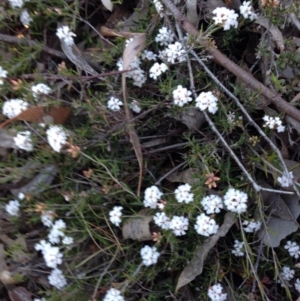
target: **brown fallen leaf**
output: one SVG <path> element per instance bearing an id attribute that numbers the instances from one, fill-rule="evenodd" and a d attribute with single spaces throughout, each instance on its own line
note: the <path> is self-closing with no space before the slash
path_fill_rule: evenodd
<path id="1" fill-rule="evenodd" d="M 56 124 L 63 124 L 69 116 L 71 111 L 70 108 L 66 107 L 51 107 L 48 111 L 46 107 L 32 106 L 34 107 L 30 107 L 24 111 L 23 111 L 18 115 L 12 118 L 7 120 L 0 124 L 0 129 L 5 127 L 9 124 L 15 121 L 25 121 L 39 123 L 43 123 L 45 118 L 49 116 L 53 119 L 53 123 Z"/>
<path id="2" fill-rule="evenodd" d="M 32 301 L 31 294 L 26 288 L 22 287 L 16 287 L 11 290 L 8 290 L 8 294 L 10 298 L 11 301 Z"/>

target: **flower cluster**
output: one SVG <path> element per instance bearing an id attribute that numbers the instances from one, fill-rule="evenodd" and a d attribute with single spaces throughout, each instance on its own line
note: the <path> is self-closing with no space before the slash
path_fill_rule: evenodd
<path id="1" fill-rule="evenodd" d="M 197 107 L 202 111 L 206 110 L 207 109 L 210 113 L 214 114 L 216 113 L 218 109 L 218 105 L 217 104 L 218 100 L 216 96 L 210 91 L 208 92 L 201 92 L 195 101 L 196 101 L 196 107 Z"/>
<path id="2" fill-rule="evenodd" d="M 216 223 L 215 220 L 207 216 L 203 213 L 201 213 L 197 218 L 196 223 L 194 227 L 198 234 L 202 235 L 207 237 L 214 234 L 218 232 L 219 227 Z"/>
<path id="3" fill-rule="evenodd" d="M 153 2 L 157 11 L 161 18 L 165 15 L 163 13 L 164 9 L 163 6 L 159 0 L 153 0 Z"/>
<path id="4" fill-rule="evenodd" d="M 176 89 L 172 92 L 174 101 L 174 104 L 181 107 L 188 103 L 192 101 L 192 98 L 189 96 L 192 94 L 191 91 L 187 90 L 187 88 L 184 88 L 180 85 L 178 85 Z"/>
<path id="5" fill-rule="evenodd" d="M 289 281 L 293 279 L 295 274 L 295 270 L 290 269 L 290 267 L 286 266 L 284 266 L 282 272 L 280 272 L 279 276 L 278 283 L 280 283 L 282 287 L 290 286 Z"/>
<path id="6" fill-rule="evenodd" d="M 19 216 L 19 212 L 20 204 L 18 200 L 11 200 L 8 202 L 9 203 L 5 205 L 5 209 L 8 214 L 12 216 Z"/>
<path id="7" fill-rule="evenodd" d="M 138 114 L 140 113 L 142 109 L 140 107 L 138 101 L 134 100 L 130 103 L 130 109 L 134 112 Z"/>
<path id="8" fill-rule="evenodd" d="M 222 285 L 218 283 L 219 284 L 212 285 L 214 286 L 209 287 L 208 292 L 208 296 L 211 300 L 212 301 L 225 301 L 227 299 L 227 295 L 226 293 L 222 293 L 223 289 Z"/>
<path id="9" fill-rule="evenodd" d="M 157 63 L 157 62 L 150 68 L 149 73 L 150 78 L 153 78 L 155 80 L 163 73 L 167 71 L 168 70 L 168 66 L 164 63 Z"/>
<path id="10" fill-rule="evenodd" d="M 150 61 L 156 61 L 157 59 L 157 54 L 153 53 L 152 51 L 144 50 L 141 57 L 142 57 L 143 60 Z"/>
<path id="11" fill-rule="evenodd" d="M 223 203 L 222 198 L 216 195 L 205 196 L 201 201 L 201 203 L 203 207 L 207 214 L 219 213 L 223 207 Z"/>
<path id="12" fill-rule="evenodd" d="M 231 251 L 234 255 L 239 257 L 244 256 L 244 251 L 243 253 L 244 246 L 244 242 L 241 242 L 237 240 L 235 240 L 234 243 L 234 249 Z"/>
<path id="13" fill-rule="evenodd" d="M 187 182 L 186 184 L 178 186 L 178 188 L 174 191 L 176 200 L 180 203 L 187 203 L 185 204 L 192 202 L 194 199 L 194 194 L 189 191 L 191 191 L 191 187 Z"/>
<path id="14" fill-rule="evenodd" d="M 258 231 L 261 227 L 262 223 L 260 221 L 256 221 L 252 220 L 253 221 L 248 221 L 244 220 L 242 224 L 243 224 L 244 231 L 248 233 L 252 233 Z"/>
<path id="15" fill-rule="evenodd" d="M 67 282 L 65 276 L 64 276 L 62 271 L 56 268 L 57 269 L 53 269 L 48 277 L 49 282 L 50 284 L 58 289 L 60 289 L 64 288 L 67 284 Z"/>
<path id="16" fill-rule="evenodd" d="M 177 215 L 173 216 L 170 222 L 169 227 L 173 232 L 175 235 L 176 236 L 181 236 L 186 234 L 186 232 L 188 229 L 189 220 L 183 216 L 175 216 Z"/>
<path id="17" fill-rule="evenodd" d="M 263 118 L 263 119 L 265 122 L 263 126 L 263 127 L 267 127 L 271 129 L 276 129 L 278 133 L 286 131 L 285 130 L 285 126 L 282 125 L 282 120 L 278 117 L 273 117 L 266 115 Z"/>
<path id="18" fill-rule="evenodd" d="M 292 185 L 293 183 L 293 179 L 294 177 L 292 172 L 289 172 L 289 174 L 283 173 L 282 176 L 277 178 L 277 182 L 283 187 L 288 187 Z"/>
<path id="19" fill-rule="evenodd" d="M 239 10 L 240 10 L 240 14 L 246 19 L 250 19 L 250 21 L 253 21 L 258 18 L 257 14 L 253 12 L 253 9 L 251 5 L 250 1 L 244 1 L 240 7 Z"/>
<path id="20" fill-rule="evenodd" d="M 49 144 L 55 152 L 60 152 L 62 148 L 66 143 L 68 135 L 61 126 L 53 125 L 52 124 L 46 132 L 47 138 Z"/>
<path id="21" fill-rule="evenodd" d="M 121 210 L 123 210 L 123 207 L 119 206 L 115 206 L 114 205 L 113 210 L 110 211 L 109 214 L 110 217 L 109 218 L 111 222 L 112 223 L 117 226 L 119 226 L 121 222 L 121 218 L 122 214 Z"/>
<path id="22" fill-rule="evenodd" d="M 162 46 L 167 46 L 174 41 L 175 36 L 174 35 L 171 30 L 170 30 L 166 27 L 161 27 L 158 34 L 155 38 L 155 41 L 159 43 Z"/>
<path id="23" fill-rule="evenodd" d="M 24 5 L 24 1 L 26 2 L 30 0 L 23 0 L 25 1 L 21 0 L 9 0 L 9 2 L 13 9 L 14 8 L 20 8 Z"/>
<path id="24" fill-rule="evenodd" d="M 180 42 L 177 41 L 173 44 L 169 44 L 165 50 L 159 52 L 159 56 L 162 60 L 172 64 L 179 63 L 186 61 L 186 55 L 187 53 L 183 46 Z"/>
<path id="25" fill-rule="evenodd" d="M 63 254 L 60 252 L 59 247 L 53 246 L 48 242 L 44 241 L 46 240 L 42 240 L 37 244 L 35 245 L 35 249 L 42 252 L 46 265 L 51 268 L 56 269 L 58 264 L 59 266 L 62 262 L 62 260 Z"/>
<path id="26" fill-rule="evenodd" d="M 162 228 L 162 229 L 166 230 L 170 229 L 170 218 L 163 212 L 158 212 L 154 215 L 153 219 L 155 224 Z"/>
<path id="27" fill-rule="evenodd" d="M 31 137 L 31 132 L 29 131 L 24 131 L 22 132 L 18 132 L 16 136 L 14 138 L 15 145 L 20 149 L 24 150 L 29 152 L 33 150 L 33 146 Z"/>
<path id="28" fill-rule="evenodd" d="M 42 83 L 39 83 L 31 87 L 31 89 L 33 93 L 33 96 L 36 100 L 39 96 L 43 95 L 47 95 L 51 93 L 52 91 L 50 87 Z"/>
<path id="29" fill-rule="evenodd" d="M 145 207 L 149 207 L 153 209 L 154 209 L 158 206 L 158 202 L 163 194 L 156 186 L 150 186 L 152 187 L 148 187 L 145 191 L 144 201 L 143 202 Z"/>
<path id="30" fill-rule="evenodd" d="M 295 258 L 298 259 L 300 255 L 300 249 L 299 245 L 295 242 L 289 241 L 287 241 L 286 245 L 283 247 L 289 252 L 290 256 Z"/>
<path id="31" fill-rule="evenodd" d="M 62 42 L 63 42 L 69 46 L 72 46 L 74 43 L 74 39 L 72 38 L 76 36 L 76 34 L 71 31 L 69 26 L 63 26 L 58 28 L 56 34 Z"/>
<path id="32" fill-rule="evenodd" d="M 29 103 L 26 102 L 20 99 L 11 99 L 3 103 L 2 111 L 3 115 L 4 115 L 9 118 L 12 118 L 18 115 L 29 107 Z"/>
<path id="33" fill-rule="evenodd" d="M 108 101 L 107 104 L 108 109 L 112 110 L 113 111 L 118 111 L 120 110 L 122 105 L 123 105 L 123 102 L 117 98 L 116 98 L 112 96 Z"/>
<path id="34" fill-rule="evenodd" d="M 216 7 L 218 8 L 214 9 L 212 13 L 215 15 L 212 19 L 213 19 L 216 25 L 222 25 L 224 30 L 228 30 L 232 27 L 236 28 L 238 27 L 238 23 L 237 18 L 238 20 L 238 14 L 236 14 L 234 10 L 227 9 L 226 7 Z"/>
<path id="35" fill-rule="evenodd" d="M 233 188 L 229 188 L 229 189 L 224 196 L 224 203 L 226 207 L 229 211 L 235 212 L 239 214 L 245 212 L 247 208 L 247 204 L 248 196 L 247 194 L 239 190 Z"/>
<path id="36" fill-rule="evenodd" d="M 23 25 L 28 28 L 30 24 L 33 20 L 32 18 L 26 9 L 22 10 L 20 17 L 20 20 Z"/>
<path id="37" fill-rule="evenodd" d="M 141 249 L 140 254 L 142 258 L 144 266 L 149 266 L 157 263 L 158 259 L 158 258 L 160 255 L 159 251 L 158 253 L 156 247 L 145 246 Z"/>
<path id="38" fill-rule="evenodd" d="M 52 210 L 48 210 L 44 212 L 41 216 L 41 221 L 44 225 L 44 226 L 48 227 L 52 227 L 53 223 L 54 216 L 54 212 Z"/>
<path id="39" fill-rule="evenodd" d="M 104 301 L 125 301 L 124 297 L 122 296 L 120 291 L 116 289 L 112 288 L 110 288 L 107 292 L 103 300 Z"/>
<path id="40" fill-rule="evenodd" d="M 4 81 L 2 80 L 5 78 L 7 78 L 7 74 L 9 73 L 0 66 L 0 85 L 3 85 Z"/>

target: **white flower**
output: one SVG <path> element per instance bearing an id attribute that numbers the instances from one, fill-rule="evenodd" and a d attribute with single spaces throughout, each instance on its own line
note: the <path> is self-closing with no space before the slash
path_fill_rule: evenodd
<path id="1" fill-rule="evenodd" d="M 8 202 L 9 203 L 5 205 L 5 209 L 8 214 L 12 216 L 19 216 L 19 212 L 20 204 L 18 200 L 11 200 Z"/>
<path id="2" fill-rule="evenodd" d="M 185 203 L 189 203 L 193 201 L 194 199 L 194 194 L 192 193 L 190 193 L 191 187 L 187 182 L 186 184 L 178 186 L 178 188 L 174 191 L 176 200 L 180 203 L 184 202 Z"/>
<path id="3" fill-rule="evenodd" d="M 52 245 L 48 242 L 45 240 L 41 240 L 39 243 L 35 244 L 34 248 L 36 249 L 34 250 L 41 251 L 43 255 L 45 253 L 46 253 L 48 249 L 52 248 Z"/>
<path id="4" fill-rule="evenodd" d="M 68 245 L 73 244 L 74 241 L 72 237 L 68 236 L 64 236 L 62 242 L 64 245 Z"/>
<path id="5" fill-rule="evenodd" d="M 2 84 L 4 83 L 3 78 L 7 78 L 7 74 L 9 73 L 0 66 L 0 85 L 4 85 Z"/>
<path id="6" fill-rule="evenodd" d="M 229 111 L 227 115 L 227 122 L 230 124 L 234 125 L 235 123 L 235 121 L 236 117 L 235 112 Z"/>
<path id="7" fill-rule="evenodd" d="M 174 35 L 170 29 L 169 31 L 167 27 L 163 27 L 159 29 L 159 33 L 158 34 L 155 38 L 155 41 L 159 43 L 162 46 L 167 46 L 174 41 Z"/>
<path id="8" fill-rule="evenodd" d="M 12 8 L 16 8 L 19 7 L 19 8 L 23 6 L 24 4 L 23 0 L 8 0 L 10 4 L 12 7 Z"/>
<path id="9" fill-rule="evenodd" d="M 244 256 L 244 252 L 242 251 L 244 247 L 244 242 L 241 242 L 237 240 L 235 240 L 234 243 L 234 249 L 231 251 L 234 255 L 239 257 Z"/>
<path id="10" fill-rule="evenodd" d="M 52 227 L 48 235 L 48 237 L 49 241 L 53 244 L 55 244 L 60 242 L 60 237 L 64 237 L 65 235 L 63 231 L 66 227 L 66 225 L 64 221 L 60 219 L 56 221 L 55 222 Z"/>
<path id="11" fill-rule="evenodd" d="M 54 151 L 59 152 L 61 151 L 62 146 L 66 143 L 68 135 L 61 126 L 53 125 L 52 124 L 46 132 L 48 142 Z"/>
<path id="12" fill-rule="evenodd" d="M 25 9 L 23 10 L 22 11 L 20 16 L 20 20 L 21 22 L 24 26 L 25 27 L 29 27 L 30 24 L 33 20 L 26 9 Z"/>
<path id="13" fill-rule="evenodd" d="M 267 127 L 271 129 L 276 129 L 278 133 L 286 131 L 285 130 L 285 126 L 282 125 L 282 120 L 278 117 L 271 117 L 267 115 L 266 114 L 263 118 L 263 119 L 265 122 L 263 126 L 263 127 Z"/>
<path id="14" fill-rule="evenodd" d="M 163 11 L 163 9 L 164 11 L 163 6 L 159 0 L 153 0 L 153 2 L 157 11 L 161 18 L 164 16 Z"/>
<path id="15" fill-rule="evenodd" d="M 181 236 L 186 234 L 186 232 L 188 229 L 189 220 L 183 216 L 173 216 L 173 217 L 170 222 L 169 228 L 172 230 L 176 237 L 177 236 Z"/>
<path id="16" fill-rule="evenodd" d="M 172 92 L 174 101 L 174 104 L 179 106 L 181 107 L 188 103 L 192 101 L 192 98 L 189 96 L 192 94 L 191 91 L 190 91 L 185 88 L 184 88 L 180 85 L 178 85 L 176 89 Z"/>
<path id="17" fill-rule="evenodd" d="M 140 87 L 142 87 L 144 83 L 145 83 L 147 78 L 145 74 L 145 71 L 139 68 L 140 69 L 134 70 L 131 72 L 129 73 L 131 73 L 131 77 L 133 80 L 133 85 Z"/>
<path id="18" fill-rule="evenodd" d="M 295 288 L 298 292 L 299 294 L 300 292 L 300 280 L 298 277 L 295 282 Z"/>
<path id="19" fill-rule="evenodd" d="M 130 103 L 130 109 L 134 112 L 138 114 L 141 112 L 141 109 L 139 105 L 138 101 L 134 100 Z"/>
<path id="20" fill-rule="evenodd" d="M 124 297 L 122 296 L 120 291 L 116 289 L 112 288 L 110 288 L 107 292 L 103 300 L 104 301 L 125 301 Z"/>
<path id="21" fill-rule="evenodd" d="M 73 37 L 77 36 L 70 30 L 69 26 L 63 26 L 58 28 L 56 34 L 59 38 L 59 39 L 65 43 L 69 46 L 72 46 L 74 44 L 74 40 Z"/>
<path id="22" fill-rule="evenodd" d="M 158 258 L 160 255 L 159 251 L 158 253 L 156 247 L 145 246 L 141 249 L 140 254 L 142 258 L 144 266 L 149 266 L 157 263 L 158 259 Z"/>
<path id="23" fill-rule="evenodd" d="M 245 212 L 247 208 L 247 204 L 248 196 L 247 194 L 239 190 L 233 188 L 229 188 L 229 189 L 224 196 L 224 203 L 227 209 L 228 210 L 233 212 L 240 213 L 238 214 Z"/>
<path id="24" fill-rule="evenodd" d="M 34 301 L 46 301 L 46 299 L 44 298 L 38 299 L 40 298 L 34 298 Z"/>
<path id="25" fill-rule="evenodd" d="M 49 283 L 58 289 L 61 289 L 67 285 L 67 283 L 66 279 L 63 274 L 61 270 L 57 269 L 53 269 L 51 273 L 48 277 Z"/>
<path id="26" fill-rule="evenodd" d="M 150 69 L 149 72 L 150 73 L 149 76 L 155 80 L 163 73 L 168 70 L 168 66 L 166 64 L 162 63 L 160 64 L 156 62 Z"/>
<path id="27" fill-rule="evenodd" d="M 218 232 L 219 227 L 216 223 L 215 220 L 207 216 L 203 213 L 201 213 L 197 218 L 196 223 L 194 227 L 198 234 L 202 235 L 207 237 Z"/>
<path id="28" fill-rule="evenodd" d="M 283 187 L 288 187 L 292 185 L 293 183 L 293 179 L 294 177 L 292 172 L 289 172 L 289 174 L 283 173 L 282 176 L 277 178 L 277 182 Z"/>
<path id="29" fill-rule="evenodd" d="M 169 44 L 168 47 L 164 50 L 159 52 L 159 57 L 163 60 L 168 62 L 172 64 L 179 63 L 186 61 L 186 57 L 187 53 L 183 46 L 180 42 L 179 43 L 178 41 L 173 44 Z"/>
<path id="30" fill-rule="evenodd" d="M 238 27 L 238 23 L 237 18 L 238 20 L 238 14 L 236 14 L 234 10 L 227 9 L 226 7 L 217 7 L 217 8 L 212 11 L 212 12 L 215 16 L 212 18 L 214 21 L 216 25 L 222 25 L 224 30 L 229 30 L 231 26 L 232 27 L 236 28 Z"/>
<path id="31" fill-rule="evenodd" d="M 290 286 L 288 282 L 294 278 L 295 270 L 291 270 L 288 266 L 284 266 L 282 272 L 280 272 L 280 278 L 278 279 L 278 283 L 280 283 L 282 287 L 289 286 Z"/>
<path id="32" fill-rule="evenodd" d="M 157 212 L 153 217 L 154 223 L 160 227 L 165 230 L 168 230 L 170 227 L 170 218 L 163 212 Z"/>
<path id="33" fill-rule="evenodd" d="M 300 254 L 300 249 L 299 244 L 298 246 L 296 242 L 287 241 L 287 244 L 283 247 L 286 249 L 287 249 L 291 257 L 293 257 L 297 259 L 299 258 Z"/>
<path id="34" fill-rule="evenodd" d="M 110 217 L 109 218 L 111 222 L 112 223 L 117 226 L 119 226 L 122 220 L 121 219 L 122 214 L 121 210 L 123 210 L 123 207 L 119 206 L 116 206 L 112 208 L 114 209 L 110 211 L 109 214 Z"/>
<path id="35" fill-rule="evenodd" d="M 12 118 L 18 115 L 29 107 L 29 103 L 26 102 L 20 99 L 11 99 L 5 102 L 4 102 L 2 110 L 3 115 L 7 116 L 8 118 Z"/>
<path id="36" fill-rule="evenodd" d="M 54 212 L 50 210 L 46 211 L 41 215 L 41 220 L 43 224 L 47 227 L 52 227 L 53 225 Z"/>
<path id="37" fill-rule="evenodd" d="M 239 10 L 240 10 L 240 14 L 246 19 L 250 19 L 252 21 L 256 19 L 257 19 L 258 16 L 253 11 L 250 1 L 244 1 L 240 7 Z"/>
<path id="38" fill-rule="evenodd" d="M 123 104 L 123 102 L 119 100 L 119 99 L 112 96 L 107 103 L 108 110 L 109 109 L 113 111 L 119 111 L 121 107 Z"/>
<path id="39" fill-rule="evenodd" d="M 153 209 L 155 209 L 156 208 L 158 204 L 157 204 L 163 194 L 163 193 L 159 191 L 158 187 L 154 186 L 150 186 L 152 187 L 148 187 L 145 191 L 144 200 L 143 202 L 145 207 L 149 207 Z"/>
<path id="40" fill-rule="evenodd" d="M 142 58 L 143 60 L 152 61 L 150 60 L 156 61 L 157 59 L 157 54 L 153 53 L 152 51 L 144 50 L 142 54 Z"/>
<path id="41" fill-rule="evenodd" d="M 16 136 L 14 137 L 14 141 L 17 147 L 20 149 L 27 151 L 31 151 L 33 150 L 33 146 L 31 137 L 31 132 L 29 131 L 25 131 L 21 132 L 18 132 Z"/>
<path id="42" fill-rule="evenodd" d="M 195 106 L 199 108 L 202 112 L 203 111 L 207 109 L 210 113 L 214 114 L 216 113 L 218 109 L 218 105 L 217 104 L 218 100 L 216 96 L 210 91 L 208 92 L 201 92 L 197 98 L 195 99 L 196 103 L 196 105 Z"/>
<path id="43" fill-rule="evenodd" d="M 207 214 L 219 213 L 223 207 L 223 202 L 221 198 L 219 196 L 215 195 L 205 196 L 201 201 L 201 203 L 203 207 Z"/>
<path id="44" fill-rule="evenodd" d="M 55 247 L 51 246 L 51 247 L 44 250 L 43 255 L 46 265 L 51 268 L 57 268 L 57 264 L 58 265 L 62 263 L 62 259 L 63 255 L 62 252 L 61 254 L 58 247 Z"/>
<path id="45" fill-rule="evenodd" d="M 48 86 L 42 83 L 39 83 L 39 84 L 32 86 L 31 89 L 33 93 L 34 98 L 36 99 L 41 95 L 47 95 L 51 93 L 51 88 Z"/>
<path id="46" fill-rule="evenodd" d="M 262 223 L 259 221 L 257 221 L 257 222 L 253 220 L 251 221 L 245 221 L 247 220 L 243 221 L 244 231 L 250 233 L 258 231 L 261 227 Z"/>
<path id="47" fill-rule="evenodd" d="M 227 299 L 227 295 L 226 293 L 222 293 L 223 288 L 221 284 L 217 283 L 219 284 L 212 285 L 214 286 L 209 287 L 208 292 L 208 297 L 213 301 L 225 301 Z"/>

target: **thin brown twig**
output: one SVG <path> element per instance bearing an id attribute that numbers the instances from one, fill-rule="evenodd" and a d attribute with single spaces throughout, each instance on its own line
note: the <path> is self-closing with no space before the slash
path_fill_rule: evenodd
<path id="1" fill-rule="evenodd" d="M 232 73 L 245 83 L 256 91 L 260 91 L 263 96 L 264 96 L 277 106 L 278 109 L 294 118 L 300 122 L 300 111 L 292 105 L 284 100 L 280 95 L 272 91 L 263 84 L 253 77 L 253 75 L 244 70 L 232 61 L 217 49 L 214 42 L 200 35 L 199 31 L 195 28 L 193 24 L 189 22 L 186 18 L 174 4 L 171 0 L 161 0 L 164 4 L 170 11 L 173 15 L 176 20 L 185 31 L 191 35 L 196 37 L 196 41 L 213 57 L 214 61 Z"/>

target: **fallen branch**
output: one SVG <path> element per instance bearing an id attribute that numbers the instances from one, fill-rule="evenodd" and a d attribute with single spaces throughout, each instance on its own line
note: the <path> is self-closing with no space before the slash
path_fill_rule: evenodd
<path id="1" fill-rule="evenodd" d="M 250 74 L 229 59 L 215 47 L 214 43 L 210 40 L 201 36 L 198 30 L 185 17 L 178 9 L 171 0 L 161 0 L 170 11 L 173 15 L 176 20 L 185 31 L 191 35 L 196 37 L 196 39 L 207 52 L 209 54 L 213 57 L 214 61 L 216 62 L 232 73 L 241 80 L 249 86 L 256 91 L 260 91 L 263 96 L 264 96 L 277 106 L 277 107 L 281 112 L 285 113 L 300 122 L 300 111 L 292 105 L 284 100 L 279 94 L 275 93 L 261 83 Z"/>

